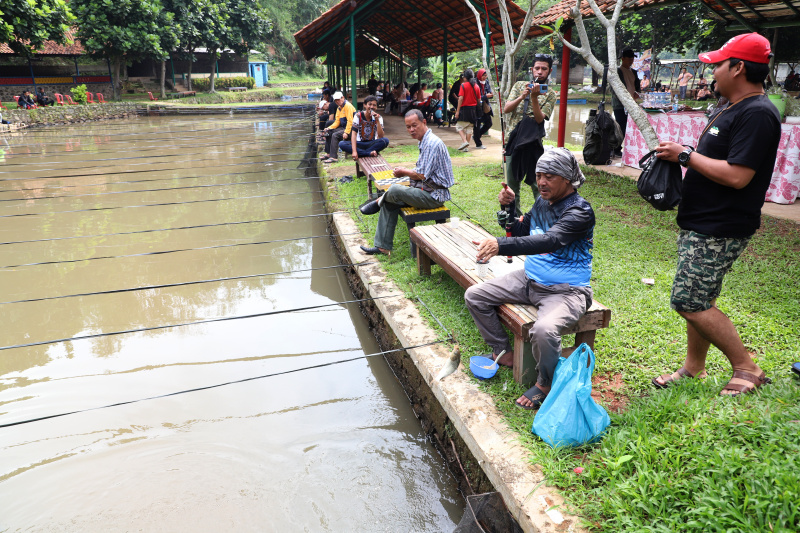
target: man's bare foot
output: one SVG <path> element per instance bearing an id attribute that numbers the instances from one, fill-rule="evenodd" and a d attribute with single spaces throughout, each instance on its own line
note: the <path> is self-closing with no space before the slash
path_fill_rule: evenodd
<path id="1" fill-rule="evenodd" d="M 703 367 L 697 372 L 694 373 L 684 367 L 682 367 L 672 374 L 665 374 L 657 377 L 652 380 L 653 385 L 658 388 L 665 388 L 668 384 L 673 383 L 686 378 L 695 378 L 702 379 L 708 376 Z"/>
<path id="2" fill-rule="evenodd" d="M 498 359 L 498 354 L 493 354 L 492 359 L 496 361 L 500 365 L 508 367 L 513 367 L 513 353 L 509 351 L 505 351 Z"/>
<path id="3" fill-rule="evenodd" d="M 376 151 L 372 151 L 370 154 L 371 157 L 377 157 L 378 155 L 378 153 Z"/>
<path id="4" fill-rule="evenodd" d="M 544 386 L 537 383 L 536 385 L 524 393 L 521 397 L 516 400 L 516 404 L 524 409 L 529 410 L 538 409 L 551 389 L 551 386 Z"/>

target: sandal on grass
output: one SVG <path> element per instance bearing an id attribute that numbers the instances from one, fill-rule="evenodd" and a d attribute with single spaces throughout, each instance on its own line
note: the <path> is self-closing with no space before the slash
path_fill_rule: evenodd
<path id="1" fill-rule="evenodd" d="M 721 396 L 730 396 L 734 397 L 739 395 L 753 392 L 758 388 L 766 384 L 772 383 L 772 380 L 766 376 L 764 370 L 759 377 L 751 373 L 743 371 L 734 371 L 732 378 L 736 378 L 748 381 L 751 385 L 733 384 L 730 382 L 726 385 L 720 393 Z M 727 390 L 736 392 L 729 394 L 722 394 Z"/>
<path id="2" fill-rule="evenodd" d="M 524 392 L 523 396 L 532 402 L 532 405 L 528 406 L 523 405 L 518 402 L 520 401 L 515 401 L 516 405 L 521 408 L 527 410 L 535 410 L 539 409 L 546 398 L 547 394 L 537 387 L 539 386 L 535 386 Z"/>
<path id="3" fill-rule="evenodd" d="M 323 163 L 328 164 L 337 163 L 339 159 L 329 158 L 322 161 Z"/>
<path id="4" fill-rule="evenodd" d="M 671 383 L 673 383 L 685 378 L 693 378 L 698 377 L 698 379 L 704 378 L 706 375 L 704 371 L 699 374 L 701 375 L 694 375 L 689 372 L 683 367 L 682 367 L 675 372 L 681 377 L 674 379 L 672 374 L 665 374 L 652 379 L 653 386 L 659 389 L 664 389 Z M 664 383 L 659 383 L 657 379 L 661 379 Z"/>

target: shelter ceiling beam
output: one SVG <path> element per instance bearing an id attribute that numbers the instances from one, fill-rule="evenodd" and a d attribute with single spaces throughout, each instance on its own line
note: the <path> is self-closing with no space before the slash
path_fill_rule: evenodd
<path id="1" fill-rule="evenodd" d="M 779 28 L 788 27 L 800 27 L 800 20 L 785 20 L 783 21 L 768 21 L 760 24 L 759 27 L 765 29 Z M 742 31 L 750 29 L 742 25 L 737 24 L 733 25 L 730 25 L 725 28 L 726 30 L 731 32 Z"/>
<path id="2" fill-rule="evenodd" d="M 435 49 L 429 44 L 421 38 L 421 36 L 410 30 L 406 26 L 399 23 L 393 22 L 387 23 L 373 23 L 373 25 L 378 26 L 401 27 L 405 29 L 404 31 L 410 33 L 414 37 L 416 41 L 424 45 L 432 52 L 436 55 L 439 55 L 439 51 Z"/>
<path id="3" fill-rule="evenodd" d="M 756 16 L 759 20 L 764 21 L 767 19 L 759 12 L 749 5 L 748 0 L 739 0 L 739 1 L 745 8 Z"/>
<path id="4" fill-rule="evenodd" d="M 399 0 L 410 7 L 412 12 L 419 14 L 444 32 L 447 29 L 437 21 L 412 4 L 407 0 Z M 451 35 L 454 39 L 460 43 L 469 50 L 469 46 L 456 36 L 455 35 Z"/>
<path id="5" fill-rule="evenodd" d="M 362 26 L 362 23 L 366 21 L 370 17 L 383 6 L 386 0 L 379 0 L 367 10 L 360 12 L 357 18 L 354 17 L 356 26 Z M 321 47 L 323 44 L 321 39 L 328 37 L 327 41 L 329 42 L 341 37 L 337 34 L 330 35 L 330 31 L 317 40 Z M 360 9 L 364 7 L 369 4 L 363 4 Z M 349 19 L 345 19 L 346 23 Z"/>
<path id="6" fill-rule="evenodd" d="M 738 11 L 731 6 L 724 0 L 715 0 L 719 5 L 733 17 L 751 32 L 757 32 L 758 28 L 745 19 Z"/>
<path id="7" fill-rule="evenodd" d="M 465 0 L 467 1 L 480 11 L 484 9 L 484 5 L 473 0 Z M 488 14 L 489 19 L 502 28 L 503 25 L 494 15 Z M 515 36 L 519 37 L 519 32 L 512 27 L 511 30 Z M 495 1 L 491 7 L 495 7 L 498 5 Z M 489 6 L 485 6 L 488 8 Z"/>
<path id="8" fill-rule="evenodd" d="M 796 15 L 800 16 L 800 10 L 796 7 L 794 6 L 790 0 L 783 0 L 783 3 L 791 9 Z"/>

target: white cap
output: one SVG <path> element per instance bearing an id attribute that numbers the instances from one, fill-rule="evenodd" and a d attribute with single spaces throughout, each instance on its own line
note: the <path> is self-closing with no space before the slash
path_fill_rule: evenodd
<path id="1" fill-rule="evenodd" d="M 334 93 L 332 98 L 335 100 L 341 99 L 344 98 L 342 92 L 338 91 Z"/>

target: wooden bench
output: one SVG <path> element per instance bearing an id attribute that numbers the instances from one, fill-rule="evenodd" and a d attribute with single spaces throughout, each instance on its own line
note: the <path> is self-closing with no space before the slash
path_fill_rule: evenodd
<path id="1" fill-rule="evenodd" d="M 373 183 L 378 179 L 384 179 L 393 177 L 393 171 L 391 167 L 381 155 L 374 157 L 360 157 L 355 161 L 356 165 L 356 178 L 366 176 L 368 181 L 368 195 L 369 199 L 373 199 L 378 196 L 373 194 Z M 379 174 L 379 178 L 374 177 Z"/>
<path id="2" fill-rule="evenodd" d="M 452 224 L 429 225 L 415 228 L 410 231 L 410 241 L 416 244 L 419 275 L 431 275 L 431 264 L 436 263 L 461 286 L 465 289 L 479 282 L 504 275 L 511 271 L 524 268 L 524 256 L 513 257 L 510 265 L 505 257 L 494 256 L 488 264 L 488 275 L 483 279 L 479 277 L 475 260 L 477 247 L 472 241 L 492 237 L 489 233 L 469 222 L 461 221 L 458 228 L 453 229 Z M 498 307 L 498 314 L 502 324 L 511 331 L 514 337 L 513 350 L 513 376 L 516 381 L 527 387 L 535 383 L 537 376 L 536 365 L 532 355 L 529 333 L 537 319 L 536 307 L 528 305 L 504 304 Z M 562 349 L 562 356 L 567 357 L 583 342 L 593 348 L 597 329 L 609 327 L 611 310 L 594 300 L 592 306 L 576 325 L 562 331 L 562 335 L 575 333 L 575 342 L 573 346 Z"/>
<path id="3" fill-rule="evenodd" d="M 247 87 L 229 87 L 226 89 L 230 92 L 243 92 L 247 90 Z"/>

